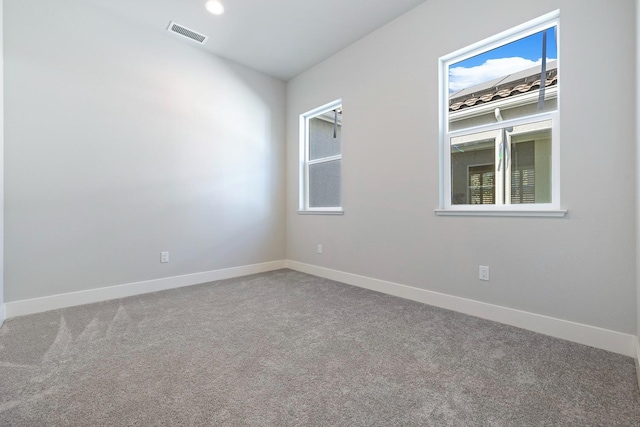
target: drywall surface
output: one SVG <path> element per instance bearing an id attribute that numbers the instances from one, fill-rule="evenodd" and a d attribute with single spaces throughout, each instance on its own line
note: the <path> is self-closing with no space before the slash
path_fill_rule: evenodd
<path id="1" fill-rule="evenodd" d="M 4 41 L 3 43 L 4 27 L 3 11 L 4 9 L 4 0 L 0 0 L 0 326 L 4 319 L 4 241 L 4 68 L 3 64 L 4 54 Z"/>
<path id="2" fill-rule="evenodd" d="M 544 0 L 516 8 L 509 0 L 430 0 L 287 83 L 287 259 L 627 333 L 636 332 L 635 227 L 635 155 L 635 140 L 635 92 L 628 87 L 635 79 L 635 24 L 634 1 L 591 0 L 587 2 Z M 438 58 L 442 56 L 556 9 L 560 9 L 560 118 L 562 207 L 570 212 L 563 218 L 437 217 L 434 213 L 439 201 L 438 106 Z M 298 114 L 338 98 L 343 98 L 343 216 L 298 215 Z M 478 265 L 490 266 L 490 282 L 478 281 Z M 316 244 L 323 244 L 323 254 L 316 254 Z M 613 77 L 611 64 L 617 64 Z"/>
<path id="3" fill-rule="evenodd" d="M 640 113 L 640 0 L 636 0 L 636 44 L 635 48 L 636 66 L 636 113 L 635 117 L 636 129 L 636 172 L 637 176 L 636 187 L 636 237 L 637 241 L 636 246 L 636 263 L 637 285 L 636 295 L 637 299 L 637 323 L 636 336 L 640 337 L 640 121 L 639 117 Z M 640 383 L 640 370 L 638 376 Z"/>
<path id="4" fill-rule="evenodd" d="M 82 1 L 6 0 L 5 4 L 6 198 L 6 257 L 5 290 L 7 302 L 50 295 L 279 260 L 284 256 L 285 83 L 220 59 L 167 33 L 133 25 L 125 19 Z M 160 251 L 170 251 L 170 263 L 160 264 Z"/>

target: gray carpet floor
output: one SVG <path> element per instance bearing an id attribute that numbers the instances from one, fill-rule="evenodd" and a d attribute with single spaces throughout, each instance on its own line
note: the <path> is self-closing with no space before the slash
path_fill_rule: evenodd
<path id="1" fill-rule="evenodd" d="M 465 315 L 288 270 L 278 271 L 11 319 L 0 330 L 0 426 L 141 426 L 152 425 L 307 426 L 640 426 L 640 395 L 631 358 Z"/>

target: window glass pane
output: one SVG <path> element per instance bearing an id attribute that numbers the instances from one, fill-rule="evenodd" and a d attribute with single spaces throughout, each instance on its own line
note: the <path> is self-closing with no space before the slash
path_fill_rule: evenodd
<path id="1" fill-rule="evenodd" d="M 510 135 L 511 145 L 510 202 L 514 204 L 533 203 L 551 203 L 551 145 L 552 141 L 551 134 L 551 120 L 514 127 Z"/>
<path id="2" fill-rule="evenodd" d="M 533 114 L 557 110 L 557 92 L 558 80 L 556 26 L 528 36 L 448 66 L 449 86 L 449 130 L 453 131 L 483 124 L 494 123 L 498 120 L 506 120 L 528 116 Z M 540 94 L 542 70 L 544 66 L 546 81 L 544 85 L 544 93 Z M 500 102 L 500 119 L 490 105 Z"/>
<path id="3" fill-rule="evenodd" d="M 496 167 L 495 160 L 496 140 L 501 131 L 495 130 L 457 137 L 451 139 L 451 201 L 452 205 L 475 204 L 495 204 L 495 190 L 496 180 L 495 171 Z"/>
<path id="4" fill-rule="evenodd" d="M 326 207 L 341 207 L 341 160 L 332 161 L 314 164 L 309 165 L 309 207 L 313 208 Z"/>
<path id="5" fill-rule="evenodd" d="M 551 132 L 552 120 L 547 120 L 512 127 L 460 136 L 451 139 L 451 189 L 452 205 L 473 204 L 519 204 L 552 203 L 551 160 L 552 139 Z"/>
<path id="6" fill-rule="evenodd" d="M 511 204 L 531 203 L 535 203 L 535 141 L 527 141 L 512 145 L 511 190 Z"/>
<path id="7" fill-rule="evenodd" d="M 469 191 L 469 204 L 495 204 L 495 169 L 493 164 L 481 166 L 470 166 L 468 172 L 469 181 L 468 185 Z"/>
<path id="8" fill-rule="evenodd" d="M 341 154 L 341 133 L 342 129 L 341 122 L 341 113 L 338 114 L 338 123 L 337 127 L 336 138 L 334 138 L 334 112 L 331 111 L 318 117 L 311 118 L 309 121 L 309 160 L 313 160 L 321 158 L 339 155 Z"/>

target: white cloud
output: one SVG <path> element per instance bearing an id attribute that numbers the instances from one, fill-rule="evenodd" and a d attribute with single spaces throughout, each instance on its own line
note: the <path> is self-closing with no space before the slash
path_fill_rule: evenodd
<path id="1" fill-rule="evenodd" d="M 536 66 L 541 64 L 541 59 L 534 61 L 519 57 L 511 57 L 507 58 L 490 59 L 481 65 L 468 68 L 460 67 L 453 67 L 449 69 L 449 88 L 450 92 L 454 92 L 488 81 Z"/>

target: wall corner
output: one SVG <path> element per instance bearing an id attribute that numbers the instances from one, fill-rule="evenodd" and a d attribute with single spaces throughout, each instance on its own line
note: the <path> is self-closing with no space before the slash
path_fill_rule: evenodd
<path id="1" fill-rule="evenodd" d="M 636 0 L 635 4 L 636 8 L 636 17 L 635 21 L 636 37 L 636 47 L 635 51 L 636 57 L 636 95 L 636 112 L 635 116 L 636 120 L 636 189 L 636 210 L 635 214 L 636 220 L 636 252 L 635 256 L 636 278 L 636 304 L 637 320 L 635 345 L 636 351 L 635 359 L 636 363 L 636 371 L 638 378 L 638 383 L 640 388 L 640 292 L 640 121 L 638 117 L 640 113 L 640 76 L 638 73 L 640 70 L 640 0 Z"/>
<path id="2" fill-rule="evenodd" d="M 4 1 L 0 0 L 0 327 L 6 317 L 6 309 L 4 303 L 4 133 L 4 52 Z"/>

